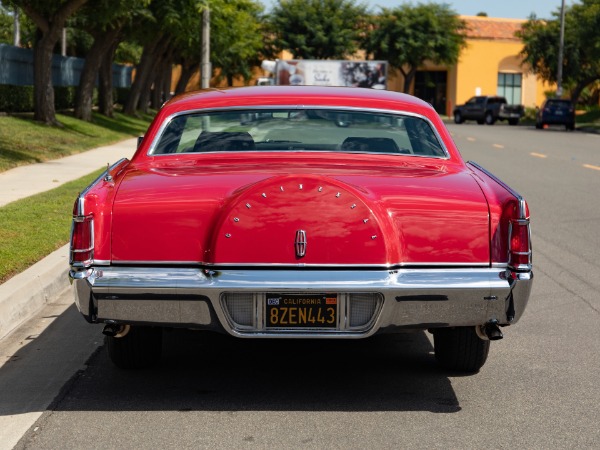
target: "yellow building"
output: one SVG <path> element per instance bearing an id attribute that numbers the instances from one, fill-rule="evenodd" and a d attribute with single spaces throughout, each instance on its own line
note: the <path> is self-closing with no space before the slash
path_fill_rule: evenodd
<path id="1" fill-rule="evenodd" d="M 454 66 L 437 66 L 430 63 L 426 64 L 417 71 L 410 93 L 431 103 L 440 114 L 451 115 L 454 107 L 465 102 L 474 95 L 500 95 L 506 97 L 508 102 L 514 104 L 522 104 L 528 107 L 540 106 L 545 98 L 545 93 L 555 87 L 545 83 L 537 78 L 522 61 L 520 54 L 523 48 L 522 42 L 515 34 L 526 21 L 517 19 L 507 19 L 472 16 L 460 16 L 467 24 L 466 47 L 461 50 L 458 63 Z M 398 71 L 388 76 L 388 90 L 402 91 L 404 81 L 402 75 Z M 190 80 L 187 90 L 199 88 L 199 73 Z M 211 80 L 211 86 L 226 86 L 224 81 L 218 82 L 216 77 Z M 268 75 L 259 68 L 255 69 L 255 78 Z M 288 52 L 283 52 L 280 59 L 293 59 L 293 55 Z M 234 80 L 234 86 L 240 86 L 246 83 L 239 78 Z M 179 75 L 176 69 L 173 78 L 173 87 Z M 356 59 L 365 59 L 361 52 L 356 55 Z M 255 80 L 249 84 L 256 84 Z"/>
<path id="2" fill-rule="evenodd" d="M 515 34 L 526 20 L 493 18 L 474 16 L 460 16 L 467 24 L 466 46 L 461 52 L 458 63 L 451 67 L 438 66 L 427 64 L 418 70 L 413 85 L 411 93 L 431 103 L 439 113 L 451 115 L 454 105 L 465 103 L 473 95 L 500 95 L 506 97 L 509 103 L 522 104 L 528 107 L 540 106 L 545 98 L 544 92 L 554 88 L 538 79 L 522 62 L 520 54 L 523 48 L 522 42 Z M 388 89 L 401 90 L 403 81 L 401 75 L 390 79 Z"/>

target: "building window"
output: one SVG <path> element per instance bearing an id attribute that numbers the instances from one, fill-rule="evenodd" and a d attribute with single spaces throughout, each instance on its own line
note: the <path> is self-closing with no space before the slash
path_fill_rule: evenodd
<path id="1" fill-rule="evenodd" d="M 505 97 L 509 104 L 521 104 L 522 92 L 522 74 L 518 73 L 498 73 L 498 80 L 497 95 Z"/>

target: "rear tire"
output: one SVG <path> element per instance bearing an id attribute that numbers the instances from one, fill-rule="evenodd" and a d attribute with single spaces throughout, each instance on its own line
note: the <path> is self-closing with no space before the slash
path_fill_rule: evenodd
<path id="1" fill-rule="evenodd" d="M 119 338 L 115 337 L 105 336 L 105 342 L 109 356 L 112 362 L 118 367 L 122 369 L 135 369 L 146 368 L 156 364 L 160 360 L 162 347 L 162 328 L 158 327 L 152 327 L 132 326 L 129 331 L 125 336 Z"/>
<path id="2" fill-rule="evenodd" d="M 470 327 L 441 328 L 433 330 L 434 340 L 435 355 L 437 362 L 448 370 L 476 373 L 485 363 L 489 352 L 490 341 L 480 339 L 477 334 L 474 326 Z"/>
<path id="3" fill-rule="evenodd" d="M 495 122 L 495 120 L 492 113 L 488 111 L 485 115 L 485 117 L 484 119 L 486 124 L 489 125 L 493 125 Z"/>

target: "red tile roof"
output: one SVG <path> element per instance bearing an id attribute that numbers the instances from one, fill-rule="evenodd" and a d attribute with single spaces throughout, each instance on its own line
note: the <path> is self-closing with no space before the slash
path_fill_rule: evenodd
<path id="1" fill-rule="evenodd" d="M 460 16 L 467 24 L 467 38 L 476 39 L 490 39 L 513 40 L 520 40 L 515 35 L 516 32 L 521 29 L 522 25 L 527 21 L 519 19 L 504 19 L 484 17 L 474 16 Z"/>

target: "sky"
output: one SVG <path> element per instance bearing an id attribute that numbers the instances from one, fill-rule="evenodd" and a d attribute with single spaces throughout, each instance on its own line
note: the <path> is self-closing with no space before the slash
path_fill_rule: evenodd
<path id="1" fill-rule="evenodd" d="M 480 12 L 486 12 L 489 17 L 527 19 L 533 11 L 538 18 L 547 19 L 552 18 L 551 12 L 560 10 L 561 0 L 437 0 L 433 3 L 444 3 L 449 4 L 454 11 L 461 15 L 476 15 Z M 400 0 L 363 0 L 375 13 L 379 10 L 378 6 L 389 8 L 396 7 L 403 3 L 429 3 L 425 0 L 418 1 Z M 261 0 L 268 11 L 278 0 Z M 565 0 L 565 5 L 570 5 L 576 2 L 574 0 Z M 362 1 L 357 0 L 357 4 Z"/>

